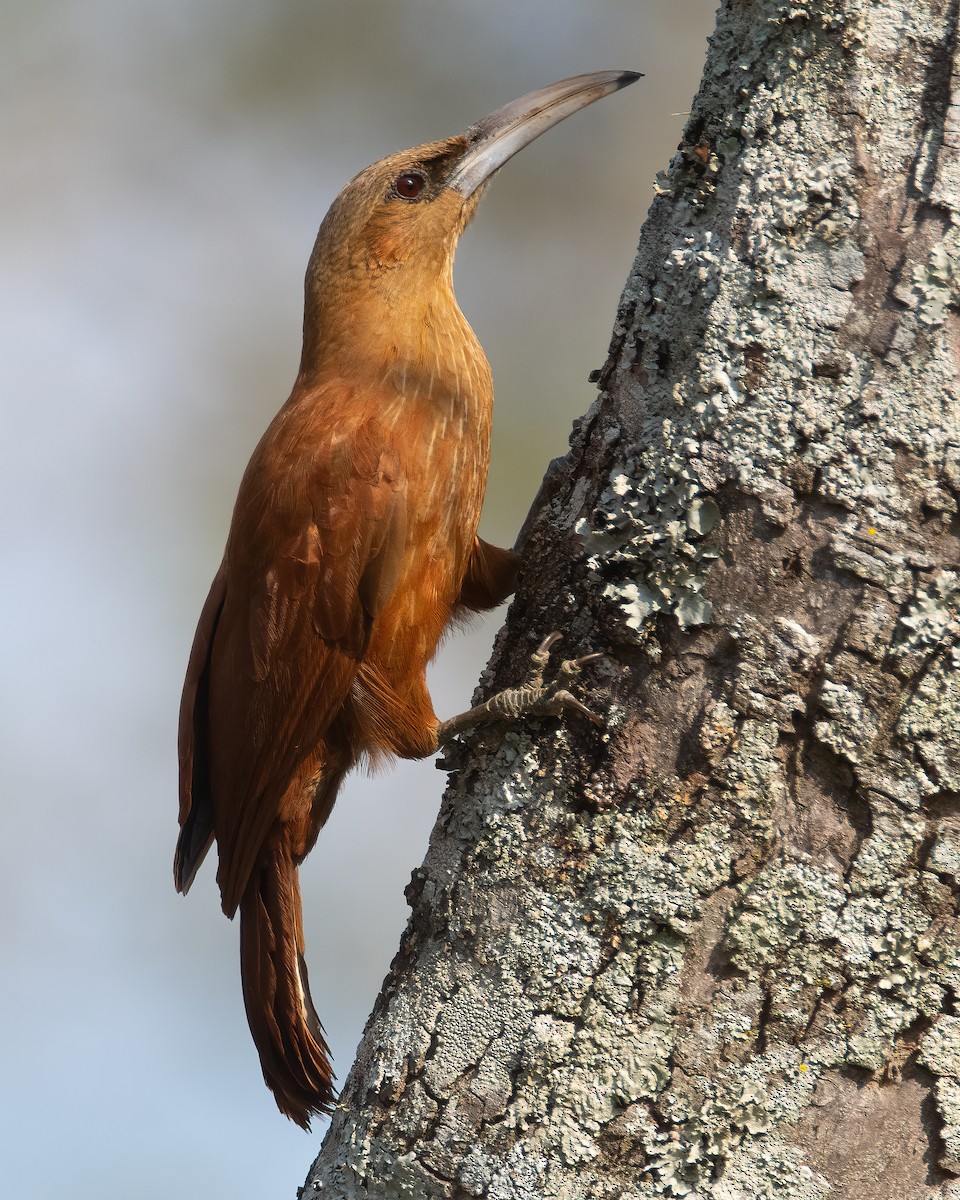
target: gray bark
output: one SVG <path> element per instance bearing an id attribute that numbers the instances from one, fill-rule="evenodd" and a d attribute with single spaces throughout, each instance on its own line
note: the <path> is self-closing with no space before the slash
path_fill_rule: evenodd
<path id="1" fill-rule="evenodd" d="M 550 471 L 524 535 L 525 574 L 483 691 L 517 682 L 537 641 L 559 628 L 567 653 L 607 652 L 580 694 L 609 715 L 605 733 L 571 719 L 481 730 L 460 753 L 424 865 L 413 874 L 410 923 L 305 1193 L 336 1197 L 645 1197 L 926 1199 L 960 1195 L 960 950 L 960 708 L 956 684 L 960 662 L 960 402 L 957 385 L 960 213 L 958 5 L 931 0 L 725 0 L 682 147 L 661 180 L 622 301 L 599 399 L 575 431 L 569 456 Z"/>

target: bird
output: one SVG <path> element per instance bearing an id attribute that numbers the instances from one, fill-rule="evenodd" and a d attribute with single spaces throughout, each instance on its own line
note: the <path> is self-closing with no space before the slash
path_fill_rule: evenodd
<path id="1" fill-rule="evenodd" d="M 223 912 L 240 916 L 240 966 L 245 1010 L 264 1078 L 282 1113 L 307 1130 L 312 1117 L 332 1112 L 336 1097 L 331 1055 L 309 991 L 298 870 L 329 816 L 343 778 L 361 760 L 429 757 L 470 724 L 522 713 L 576 711 L 595 717 L 562 686 L 543 686 L 543 672 L 553 635 L 542 644 L 528 683 L 442 724 L 433 709 L 424 673 L 447 626 L 459 616 L 493 608 L 513 593 L 520 564 L 516 553 L 486 543 L 477 533 L 488 468 L 493 396 L 489 364 L 453 293 L 454 250 L 492 176 L 512 156 L 561 119 L 639 79 L 637 72 L 607 70 L 563 79 L 506 104 L 453 138 L 423 144 L 375 162 L 346 185 L 323 219 L 306 271 L 302 357 L 291 395 L 267 428 L 242 477 L 222 561 L 200 615 L 186 673 L 179 719 L 180 830 L 174 861 L 175 887 L 186 894 L 214 841 Z M 559 684 L 568 682 L 590 655 L 563 664 Z"/>

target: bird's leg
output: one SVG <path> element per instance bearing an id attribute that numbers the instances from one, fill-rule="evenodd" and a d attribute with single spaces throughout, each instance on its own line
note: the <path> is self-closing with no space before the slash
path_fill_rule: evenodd
<path id="1" fill-rule="evenodd" d="M 531 656 L 531 667 L 525 682 L 519 686 L 502 690 L 485 702 L 440 724 L 438 735 L 438 749 L 442 750 L 459 734 L 480 725 L 513 720 L 528 716 L 558 716 L 566 712 L 577 713 L 596 725 L 603 725 L 602 718 L 588 709 L 567 689 L 567 685 L 578 676 L 585 665 L 603 658 L 602 654 L 594 653 L 562 662 L 554 679 L 548 683 L 543 682 L 551 648 L 562 636 L 558 633 L 551 633 Z"/>

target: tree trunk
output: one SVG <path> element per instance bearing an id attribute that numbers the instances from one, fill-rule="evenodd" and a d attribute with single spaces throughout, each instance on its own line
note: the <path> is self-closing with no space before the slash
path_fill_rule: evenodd
<path id="1" fill-rule="evenodd" d="M 583 699 L 607 712 L 606 732 L 572 718 L 486 729 L 460 753 L 426 860 L 408 889 L 413 914 L 304 1194 L 337 1197 L 643 1198 L 668 1196 L 885 1199 L 960 1197 L 960 957 L 956 924 L 960 891 L 960 522 L 960 404 L 957 387 L 960 184 L 958 0 L 725 0 L 682 148 L 662 178 L 623 298 L 598 401 L 575 431 L 569 456 L 552 467 L 525 530 L 525 575 L 485 684 L 486 693 L 522 678 L 530 652 L 549 631 L 563 630 L 566 653 L 604 650 L 608 660 L 584 673 Z"/>

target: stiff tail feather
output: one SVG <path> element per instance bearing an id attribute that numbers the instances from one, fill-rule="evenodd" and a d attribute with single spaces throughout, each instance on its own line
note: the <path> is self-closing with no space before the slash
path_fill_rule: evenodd
<path id="1" fill-rule="evenodd" d="M 311 1116 L 331 1111 L 335 1096 L 330 1053 L 310 995 L 303 949 L 301 902 L 296 867 L 281 847 L 276 848 L 270 858 L 255 869 L 240 904 L 241 979 L 248 1022 L 260 1059 L 264 1078 L 282 1112 L 303 1128 L 308 1130 Z"/>

